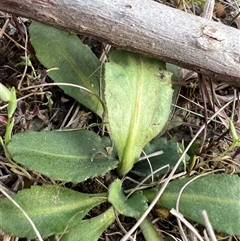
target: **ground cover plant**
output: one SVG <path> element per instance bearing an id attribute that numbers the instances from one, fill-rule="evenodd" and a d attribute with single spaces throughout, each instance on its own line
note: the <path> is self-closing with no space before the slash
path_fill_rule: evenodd
<path id="1" fill-rule="evenodd" d="M 51 89 L 43 92 L 42 87 L 52 85 L 45 82 L 46 74 L 67 94 L 95 114 L 95 121 L 91 124 L 68 128 L 54 128 L 50 130 L 32 131 L 27 121 L 27 104 L 20 101 L 17 107 L 16 92 L 14 88 L 10 90 L 1 84 L 1 99 L 8 103 L 5 138 L 0 140 L 10 167 L 19 175 L 33 181 L 38 177 L 38 185 L 32 185 L 29 189 L 25 188 L 17 193 L 0 201 L 1 229 L 17 237 L 32 239 L 36 237 L 63 240 L 98 240 L 107 228 L 120 218 L 129 217 L 138 224 L 145 240 L 162 240 L 161 229 L 157 231 L 152 222 L 150 211 L 155 204 L 157 211 L 161 211 L 160 207 L 165 207 L 180 219 L 182 214 L 187 219 L 206 226 L 211 231 L 211 225 L 216 232 L 232 235 L 240 235 L 239 230 L 240 217 L 239 212 L 239 176 L 222 169 L 210 174 L 203 167 L 201 175 L 192 175 L 192 166 L 196 164 L 196 155 L 187 150 L 193 145 L 185 146 L 175 140 L 160 136 L 170 128 L 167 124 L 173 111 L 172 104 L 175 100 L 172 83 L 172 73 L 175 68 L 161 61 L 121 50 L 114 50 L 109 53 L 107 62 L 102 64 L 88 47 L 82 43 L 76 35 L 47 26 L 33 21 L 29 29 L 31 43 L 36 53 L 37 58 L 45 68 L 38 73 L 34 69 L 28 80 L 40 88 L 39 92 L 43 97 L 42 101 L 49 109 L 53 109 Z M 96 177 L 106 177 L 111 176 L 107 188 L 88 192 L 68 188 Z M 231 149 L 239 146 L 239 138 L 232 121 L 229 120 L 232 139 Z M 34 105 L 32 115 L 50 129 L 41 113 L 38 105 Z M 12 136 L 14 121 L 19 121 L 20 117 L 25 131 Z M 208 161 L 217 169 L 222 162 L 220 155 Z M 178 178 L 169 182 L 175 172 L 184 172 L 183 178 Z M 132 229 L 121 240 L 127 240 L 136 231 Z M 210 220 L 209 224 L 201 213 L 205 210 Z M 34 57 L 25 56 L 29 67 Z M 101 212 L 92 214 L 92 210 L 101 206 Z M 192 226 L 182 219 L 187 228 Z M 80 118 L 88 116 L 86 111 Z M 142 238 L 141 233 L 135 240 Z M 163 176 L 170 173 L 167 179 Z M 196 236 L 201 239 L 199 232 Z"/>

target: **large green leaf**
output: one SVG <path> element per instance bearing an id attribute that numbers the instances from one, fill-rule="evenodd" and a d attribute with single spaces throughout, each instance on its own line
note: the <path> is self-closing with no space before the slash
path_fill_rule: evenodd
<path id="1" fill-rule="evenodd" d="M 31 189 L 27 189 L 20 191 L 12 197 L 28 215 L 34 223 L 43 238 L 55 234 L 66 232 L 77 225 L 87 213 L 95 206 L 105 201 L 104 195 L 84 194 L 61 187 L 51 185 L 46 185 L 42 186 L 32 186 Z M 34 238 L 36 236 L 30 224 L 19 209 L 15 207 L 11 201 L 6 198 L 0 201 L 0 225 L 1 229 L 15 236 L 20 237 Z"/>
<path id="2" fill-rule="evenodd" d="M 147 208 L 147 199 L 139 192 L 134 193 L 127 199 L 123 191 L 122 186 L 122 182 L 118 179 L 117 179 L 110 185 L 109 189 L 109 193 L 108 200 L 119 213 L 124 215 L 126 216 L 135 217 L 139 217 Z"/>
<path id="3" fill-rule="evenodd" d="M 147 160 L 140 161 L 136 163 L 131 171 L 136 174 L 140 176 L 146 176 L 150 174 L 151 172 L 156 170 L 166 165 L 170 165 L 170 170 L 174 167 L 178 160 L 181 154 L 178 150 L 179 150 L 180 143 L 179 143 L 175 141 L 169 141 L 168 142 L 166 138 L 158 138 L 160 139 L 155 139 L 146 145 L 144 149 L 145 154 L 148 155 L 158 151 L 162 151 L 163 153 L 157 156 L 150 157 L 148 162 Z M 190 158 L 187 154 L 184 161 L 178 166 L 177 172 L 183 171 L 186 167 Z M 155 176 L 157 177 L 163 174 L 167 174 L 168 169 L 165 168 L 156 173 Z M 142 154 L 142 157 L 146 156 Z M 150 167 L 151 164 L 151 169 Z"/>
<path id="4" fill-rule="evenodd" d="M 100 86 L 100 62 L 92 52 L 89 47 L 83 44 L 76 35 L 50 26 L 33 21 L 29 28 L 30 38 L 31 43 L 36 51 L 36 55 L 40 62 L 48 69 L 56 67 L 58 68 L 58 70 L 50 71 L 49 76 L 56 82 L 75 84 L 84 87 L 90 91 L 77 88 L 65 86 L 60 86 L 66 93 L 90 109 L 101 117 L 103 113 L 103 106 L 99 98 Z"/>
<path id="5" fill-rule="evenodd" d="M 82 181 L 88 178 L 104 174 L 117 166 L 117 161 L 112 159 L 106 150 L 105 142 L 96 133 L 83 129 L 82 130 L 66 131 L 45 131 L 39 132 L 27 131 L 27 132 L 14 135 L 9 144 L 8 149 L 13 159 L 17 162 L 29 168 L 44 174 L 53 179 L 76 182 Z"/>
<path id="6" fill-rule="evenodd" d="M 107 107 L 109 125 L 111 134 L 117 149 L 119 157 L 121 162 L 118 170 L 120 175 L 126 174 L 132 167 L 134 162 L 137 161 L 144 146 L 160 132 L 166 123 L 170 113 L 172 97 L 171 79 L 171 75 L 168 71 L 164 70 L 165 66 L 163 62 L 136 54 L 118 50 L 111 53 L 109 57 L 110 62 L 105 65 L 105 99 Z"/>
<path id="7" fill-rule="evenodd" d="M 98 241 L 101 235 L 115 220 L 115 213 L 113 207 L 110 207 L 109 209 L 100 215 L 96 217 L 89 219 L 84 220 L 77 226 L 69 232 L 63 236 L 60 240 L 63 241 L 75 241 L 79 240 L 84 241 Z"/>
<path id="8" fill-rule="evenodd" d="M 184 190 L 181 196 L 180 203 L 180 211 L 185 217 L 197 222 L 203 224 L 203 219 L 201 213 L 202 210 L 206 210 L 211 224 L 215 230 L 232 235 L 240 235 L 240 230 L 239 226 L 240 222 L 240 179 L 237 175 L 220 174 L 216 175 L 212 174 L 210 175 L 199 178 L 188 185 Z M 193 178 L 185 178 L 183 179 L 174 181 L 169 184 L 158 202 L 158 204 L 170 209 L 176 207 L 176 200 L 181 188 Z M 144 192 L 149 201 L 153 200 L 156 191 L 152 189 Z"/>

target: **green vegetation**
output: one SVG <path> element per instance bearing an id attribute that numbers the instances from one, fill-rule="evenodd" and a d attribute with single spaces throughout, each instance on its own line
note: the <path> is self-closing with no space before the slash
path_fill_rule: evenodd
<path id="1" fill-rule="evenodd" d="M 107 130 L 102 136 L 90 128 L 69 129 L 37 132 L 33 131 L 27 131 L 11 136 L 14 121 L 13 114 L 16 108 L 16 95 L 14 89 L 10 91 L 1 84 L 1 100 L 8 102 L 8 121 L 5 142 L 1 140 L 5 153 L 9 160 L 50 178 L 52 184 L 44 184 L 19 191 L 11 197 L 26 213 L 32 221 L 43 239 L 58 234 L 61 241 L 74 241 L 79 240 L 88 241 L 97 241 L 105 230 L 121 215 L 138 219 L 150 212 L 149 208 L 153 203 L 158 207 L 162 206 L 170 210 L 174 208 L 188 219 L 204 225 L 204 220 L 201 213 L 205 209 L 214 230 L 232 235 L 240 235 L 239 225 L 240 221 L 239 212 L 240 208 L 239 195 L 240 180 L 237 175 L 223 174 L 211 174 L 200 176 L 182 178 L 171 181 L 163 191 L 160 183 L 155 183 L 153 187 L 142 190 L 136 188 L 129 192 L 132 187 L 126 187 L 120 178 L 132 172 L 145 178 L 148 183 L 150 178 L 160 180 L 160 175 L 168 172 L 166 165 L 171 171 L 178 167 L 178 171 L 185 171 L 190 157 L 182 152 L 184 148 L 174 140 L 168 141 L 164 138 L 158 136 L 165 128 L 170 116 L 173 97 L 173 90 L 171 82 L 171 74 L 167 69 L 164 62 L 121 50 L 114 50 L 109 55 L 109 61 L 102 66 L 100 62 L 90 49 L 85 45 L 74 35 L 33 21 L 30 27 L 31 43 L 35 49 L 37 58 L 46 69 L 54 69 L 48 72 L 52 80 L 70 96 L 96 114 L 101 121 L 98 125 Z M 0 200 L 0 228 L 14 236 L 32 239 L 38 236 L 32 227 L 20 209 L 9 199 Z M 111 170 L 116 170 L 118 178 L 113 179 L 107 191 L 96 193 L 85 193 L 73 190 L 63 185 L 67 182 L 78 183 L 94 177 L 106 175 Z M 147 217 L 139 224 L 144 236 L 147 241 L 163 240 Z M 155 156 L 147 158 L 152 167 L 149 171 L 147 161 L 139 161 L 143 149 L 147 156 L 158 151 L 164 150 L 164 156 Z M 97 216 L 89 218 L 85 218 L 89 211 L 99 205 L 107 204 L 105 210 Z"/>

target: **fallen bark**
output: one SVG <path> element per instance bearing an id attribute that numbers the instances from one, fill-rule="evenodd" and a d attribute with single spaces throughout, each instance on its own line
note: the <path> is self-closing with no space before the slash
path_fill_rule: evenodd
<path id="1" fill-rule="evenodd" d="M 220 80 L 231 85 L 240 87 L 240 31 L 216 22 L 207 20 L 166 6 L 150 0 L 93 0 L 89 1 L 83 0 L 5 0 L 0 2 L 0 10 L 28 18 L 61 28 L 85 34 L 118 47 L 131 51 L 142 53 L 153 57 L 162 59 L 166 61 L 211 77 L 215 79 Z"/>

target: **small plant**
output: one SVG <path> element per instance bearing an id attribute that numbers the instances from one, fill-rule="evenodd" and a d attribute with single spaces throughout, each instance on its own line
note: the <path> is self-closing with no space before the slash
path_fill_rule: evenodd
<path id="1" fill-rule="evenodd" d="M 2 115 L 1 118 L 5 120 L 5 122 L 4 120 L 6 127 L 5 137 L 4 141 L 5 140 L 4 142 L 1 136 L 0 138 L 0 140 L 2 147 L 3 147 L 7 157 L 9 157 L 8 154 L 8 150 L 7 152 L 6 146 L 9 142 L 11 138 L 13 126 L 14 126 L 14 120 L 13 115 L 16 109 L 17 105 L 16 94 L 14 86 L 10 91 L 4 86 L 4 85 L 0 83 L 0 100 L 1 100 L 8 103 L 7 112 L 7 121 Z M 10 158 L 9 159 L 10 161 Z"/>
<path id="2" fill-rule="evenodd" d="M 39 132 L 29 131 L 14 135 L 10 141 L 9 133 L 5 138 L 7 149 L 14 161 L 55 180 L 77 183 L 96 176 L 102 176 L 111 170 L 116 169 L 120 178 L 132 171 L 139 175 L 148 176 L 148 166 L 138 162 L 143 149 L 147 156 L 164 149 L 164 156 L 153 156 L 149 158 L 152 167 L 156 178 L 161 175 L 156 171 L 166 164 L 172 169 L 179 158 L 179 145 L 175 142 L 168 142 L 163 138 L 155 138 L 163 129 L 168 120 L 171 109 L 172 98 L 171 73 L 166 70 L 166 66 L 164 62 L 120 50 L 113 51 L 109 57 L 109 62 L 104 65 L 104 82 L 100 84 L 100 74 L 101 64 L 89 48 L 82 44 L 76 35 L 34 22 L 30 26 L 31 43 L 35 49 L 37 58 L 48 70 L 57 66 L 58 70 L 49 72 L 49 76 L 69 95 L 98 115 L 106 125 L 111 137 L 101 136 L 91 131 L 85 129 L 56 131 L 43 131 Z M 159 193 L 159 186 L 143 191 L 133 191 L 128 197 L 119 178 L 111 183 L 107 192 L 90 194 L 78 192 L 59 185 L 51 185 L 33 186 L 29 189 L 22 190 L 12 197 L 30 217 L 42 237 L 48 237 L 58 234 L 60 241 L 74 241 L 78 240 L 89 241 L 98 240 L 101 235 L 116 219 L 119 214 L 139 219 L 148 212 L 148 204 L 152 202 Z M 218 231 L 234 235 L 240 235 L 238 224 L 240 223 L 239 216 L 239 176 L 220 174 L 201 177 L 195 180 L 191 177 L 181 179 L 170 182 L 161 197 L 156 200 L 157 207 L 161 206 L 171 209 L 179 206 L 178 211 L 191 220 L 204 224 L 201 211 L 206 210 L 213 228 Z M 7 199 L 2 199 L 0 203 L 0 219 L 5 221 L 0 223 L 1 229 L 18 237 L 35 238 L 36 234 L 20 210 Z M 147 241 L 163 240 L 147 217 L 142 220 L 140 227 Z M 91 209 L 105 202 L 111 204 L 107 210 L 98 216 L 87 219 L 83 219 Z M 3 88 L 9 96 L 2 95 L 1 98 L 9 102 L 10 120 L 17 105 L 10 105 L 12 98 L 16 103 L 16 97 L 4 87 Z M 11 132 L 13 123 L 10 121 L 9 127 Z M 68 86 L 60 83 L 70 82 Z M 182 193 L 178 202 L 180 192 Z"/>
<path id="3" fill-rule="evenodd" d="M 10 142 L 13 127 L 14 123 L 14 120 L 13 115 L 16 109 L 17 105 L 17 103 L 15 89 L 14 87 L 9 91 L 5 86 L 0 83 L 0 99 L 8 103 L 7 114 L 8 112 L 7 118 L 6 129 L 5 140 L 5 144 L 8 144 L 9 140 Z M 2 137 L 1 139 L 1 143 L 3 143 Z"/>

